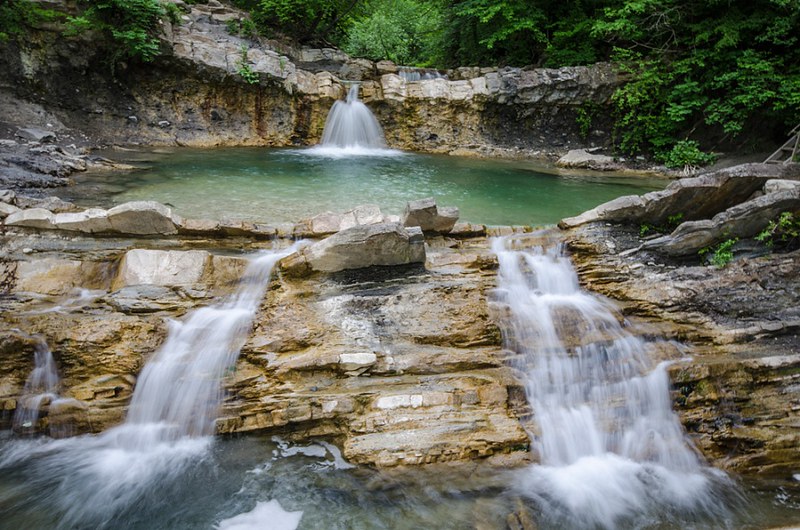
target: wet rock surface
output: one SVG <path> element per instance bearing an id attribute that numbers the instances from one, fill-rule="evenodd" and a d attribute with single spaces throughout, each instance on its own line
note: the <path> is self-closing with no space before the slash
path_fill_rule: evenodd
<path id="1" fill-rule="evenodd" d="M 220 433 L 265 431 L 299 441 L 321 437 L 337 441 L 351 462 L 382 466 L 463 460 L 499 456 L 506 466 L 528 460 L 528 438 L 517 415 L 525 409 L 522 392 L 500 344 L 500 334 L 488 312 L 486 295 L 494 286 L 493 263 L 485 236 L 475 238 L 430 240 L 427 263 L 381 266 L 299 277 L 283 273 L 273 279 L 235 369 L 225 379 L 228 396 L 217 424 Z M 244 268 L 240 239 L 188 240 L 174 238 L 125 239 L 76 235 L 64 240 L 59 231 L 11 229 L 3 236 L 0 347 L 5 354 L 0 365 L 0 407 L 3 423 L 8 426 L 31 365 L 37 336 L 44 339 L 52 350 L 63 381 L 62 396 L 75 406 L 42 410 L 39 428 L 50 433 L 97 432 L 122 422 L 139 371 L 167 335 L 167 322 L 232 291 Z M 399 224 L 353 227 L 338 234 L 389 226 L 391 233 L 407 231 Z M 246 239 L 252 250 L 274 243 Z"/>

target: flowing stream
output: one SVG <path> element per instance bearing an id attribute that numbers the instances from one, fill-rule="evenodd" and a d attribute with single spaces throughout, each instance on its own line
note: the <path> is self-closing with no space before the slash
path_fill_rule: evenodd
<path id="1" fill-rule="evenodd" d="M 38 340 L 34 352 L 34 367 L 26 381 L 21 398 L 13 419 L 14 429 L 19 432 L 35 432 L 41 409 L 45 404 L 49 404 L 58 399 L 60 380 L 54 358 L 48 345 L 42 340 Z"/>
<path id="2" fill-rule="evenodd" d="M 499 260 L 497 300 L 509 309 L 504 327 L 505 347 L 521 354 L 527 395 L 539 430 L 532 433 L 533 449 L 542 464 L 525 471 L 520 480 L 523 491 L 538 501 L 546 524 L 585 528 L 635 526 L 666 518 L 711 515 L 724 521 L 727 507 L 715 493 L 715 486 L 725 482 L 725 475 L 704 465 L 685 436 L 677 416 L 672 411 L 666 362 L 657 363 L 647 356 L 647 343 L 624 328 L 612 308 L 596 297 L 580 289 L 576 272 L 559 247 L 510 250 L 508 240 L 496 239 L 493 248 Z"/>

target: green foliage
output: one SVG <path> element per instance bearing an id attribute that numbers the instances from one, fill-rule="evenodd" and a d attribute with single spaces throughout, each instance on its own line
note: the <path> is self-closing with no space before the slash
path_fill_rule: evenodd
<path id="1" fill-rule="evenodd" d="M 776 247 L 786 249 L 792 249 L 800 246 L 800 216 L 788 211 L 781 213 L 777 220 L 770 221 L 767 227 L 754 238 L 758 241 L 764 243 L 767 247 L 771 249 Z"/>
<path id="2" fill-rule="evenodd" d="M 428 66 L 435 61 L 437 49 L 441 47 L 441 13 L 436 5 L 419 2 L 415 0 L 377 0 L 371 4 L 371 11 L 363 16 L 356 19 L 349 28 L 347 37 L 343 44 L 343 49 L 349 54 L 374 60 L 388 59 L 402 65 Z"/>
<path id="3" fill-rule="evenodd" d="M 326 45 L 341 42 L 347 28 L 354 18 L 360 16 L 369 0 L 240 0 L 235 4 L 250 10 L 251 15 L 261 34 L 268 35 L 281 34 L 304 44 Z"/>
<path id="4" fill-rule="evenodd" d="M 39 23 L 53 20 L 61 16 L 57 12 L 48 9 L 44 9 L 38 5 L 33 3 L 28 0 L 5 0 L 0 3 L 0 42 L 8 40 L 23 33 L 26 27 L 33 26 Z"/>
<path id="5" fill-rule="evenodd" d="M 678 213 L 668 217 L 666 222 L 659 225 L 656 225 L 648 223 L 641 223 L 638 236 L 643 237 L 651 233 L 659 233 L 663 234 L 670 233 L 679 225 L 683 222 L 684 214 L 682 213 Z"/>
<path id="6" fill-rule="evenodd" d="M 226 22 L 226 28 L 229 34 L 236 36 L 248 38 L 256 38 L 259 34 L 258 28 L 251 18 L 241 18 L 239 19 L 231 19 Z"/>
<path id="7" fill-rule="evenodd" d="M 579 133 L 584 140 L 588 137 L 591 131 L 593 122 L 596 115 L 600 109 L 598 105 L 590 102 L 585 104 L 577 109 L 576 114 L 576 123 L 579 128 Z"/>
<path id="8" fill-rule="evenodd" d="M 800 0 L 710 0 L 620 0 L 605 8 L 592 33 L 619 47 L 613 58 L 621 61 L 622 72 L 632 79 L 613 96 L 617 114 L 616 139 L 620 151 L 630 153 L 646 151 L 676 168 L 682 164 L 701 165 L 712 160 L 701 152 L 699 146 L 686 141 L 699 126 L 717 127 L 727 136 L 735 136 L 755 119 L 794 125 L 800 118 L 800 45 Z"/>
<path id="9" fill-rule="evenodd" d="M 669 152 L 662 154 L 660 158 L 668 168 L 693 168 L 707 165 L 713 163 L 716 157 L 712 154 L 706 153 L 700 150 L 698 142 L 691 140 L 681 140 L 676 143 Z"/>
<path id="10" fill-rule="evenodd" d="M 729 238 L 715 246 L 702 248 L 698 253 L 704 264 L 709 264 L 719 268 L 723 268 L 733 260 L 733 247 L 738 242 L 738 238 Z"/>
<path id="11" fill-rule="evenodd" d="M 240 51 L 240 57 L 237 62 L 237 72 L 248 84 L 259 84 L 260 78 L 257 72 L 253 71 L 248 60 L 247 55 L 249 51 L 247 45 L 242 45 Z"/>
<path id="12" fill-rule="evenodd" d="M 543 64 L 547 66 L 556 66 L 588 64 L 602 59 L 607 45 L 592 35 L 593 17 L 596 9 L 605 4 L 605 0 L 558 0 L 457 0 L 443 4 L 445 35 L 444 62 L 449 66 L 507 64 L 521 66 Z"/>
<path id="13" fill-rule="evenodd" d="M 171 8 L 167 8 L 165 3 L 160 0 L 84 0 L 80 3 L 88 4 L 88 8 L 79 16 L 69 18 L 68 23 L 68 34 L 75 34 L 90 30 L 101 32 L 107 36 L 112 44 L 110 52 L 110 61 L 112 65 L 125 60 L 138 60 L 150 63 L 159 53 L 159 23 L 165 17 L 176 21 L 180 16 L 173 3 Z"/>

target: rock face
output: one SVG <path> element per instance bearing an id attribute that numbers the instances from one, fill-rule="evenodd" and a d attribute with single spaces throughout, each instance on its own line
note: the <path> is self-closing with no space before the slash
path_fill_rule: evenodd
<path id="1" fill-rule="evenodd" d="M 226 379 L 228 397 L 217 426 L 220 432 L 262 431 L 298 440 L 321 436 L 337 440 L 350 462 L 383 466 L 464 460 L 501 455 L 502 461 L 519 462 L 528 459 L 528 437 L 517 416 L 525 410 L 521 388 L 506 363 L 499 332 L 488 312 L 487 294 L 494 286 L 493 263 L 485 237 L 442 241 L 430 250 L 428 267 L 371 267 L 299 278 L 285 272 L 272 281 L 235 369 Z M 197 249 L 181 250 L 185 242 L 175 239 L 147 239 L 156 249 L 136 248 L 137 240 L 73 236 L 74 248 L 92 248 L 89 253 L 72 252 L 68 257 L 48 247 L 50 238 L 20 233 L 4 235 L 0 284 L 11 296 L 0 297 L 0 423 L 7 427 L 32 363 L 36 335 L 43 337 L 52 349 L 63 381 L 63 397 L 74 400 L 72 406 L 43 410 L 39 427 L 57 436 L 67 424 L 74 434 L 105 429 L 121 421 L 140 370 L 166 336 L 166 321 L 211 301 L 211 287 L 217 296 L 229 292 L 244 269 L 244 260 Z M 348 261 L 356 240 L 369 247 L 374 237 L 415 262 L 424 259 L 421 230 L 407 229 L 397 223 L 353 227 L 317 244 L 325 253 L 309 252 L 310 263 L 329 263 L 327 255 Z M 32 253 L 18 252 L 24 246 L 32 247 Z M 214 243 L 224 249 L 225 239 Z"/>
<path id="2" fill-rule="evenodd" d="M 330 273 L 351 269 L 356 269 L 377 266 L 394 266 L 425 262 L 424 239 L 420 230 L 412 228 L 406 229 L 398 223 L 383 223 L 371 225 L 358 226 L 341 231 L 286 258 L 281 263 L 281 270 L 293 276 L 304 276 L 315 272 Z"/>

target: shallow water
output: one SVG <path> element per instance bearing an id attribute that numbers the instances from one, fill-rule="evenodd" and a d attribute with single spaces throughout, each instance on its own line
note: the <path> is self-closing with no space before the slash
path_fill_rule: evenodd
<path id="1" fill-rule="evenodd" d="M 665 179 L 610 175 L 593 172 L 559 173 L 521 161 L 488 160 L 418 154 L 389 150 L 351 149 L 346 152 L 322 148 L 293 149 L 243 148 L 181 149 L 107 153 L 112 159 L 127 161 L 144 169 L 130 172 L 98 173 L 76 177 L 76 186 L 62 190 L 62 196 L 86 205 L 107 206 L 133 200 L 154 200 L 173 205 L 179 214 L 192 218 L 239 219 L 267 222 L 295 222 L 324 211 L 344 211 L 362 204 L 378 204 L 387 213 L 400 214 L 407 201 L 434 196 L 439 204 L 459 206 L 462 220 L 492 225 L 528 224 L 533 225 L 554 224 L 563 217 L 570 216 L 622 195 L 643 193 L 665 187 Z"/>
<path id="2" fill-rule="evenodd" d="M 63 497 L 68 486 L 99 490 L 107 486 L 101 480 L 80 486 L 73 480 L 82 463 L 65 460 L 77 454 L 87 454 L 96 442 L 96 436 L 56 441 L 12 441 L 7 433 L 0 433 L 0 528 L 58 528 L 95 528 L 164 529 L 254 528 L 293 528 L 275 524 L 289 519 L 284 512 L 302 512 L 298 529 L 435 529 L 505 528 L 507 516 L 525 506 L 536 515 L 536 503 L 520 494 L 519 471 L 476 470 L 471 466 L 412 470 L 404 474 L 343 466 L 337 450 L 328 444 L 293 446 L 275 439 L 255 435 L 200 441 L 188 447 L 163 449 L 161 473 L 135 501 L 99 518 L 93 513 L 80 513 L 65 526 L 64 516 L 70 508 Z M 746 495 L 728 520 L 686 520 L 674 515 L 642 525 L 637 528 L 715 528 L 760 529 L 800 522 L 800 482 L 751 482 L 741 485 Z M 126 480 L 126 475 L 107 474 L 108 485 Z M 174 466 L 175 474 L 168 473 L 170 457 L 186 465 Z M 540 529 L 564 527 L 540 519 Z"/>

